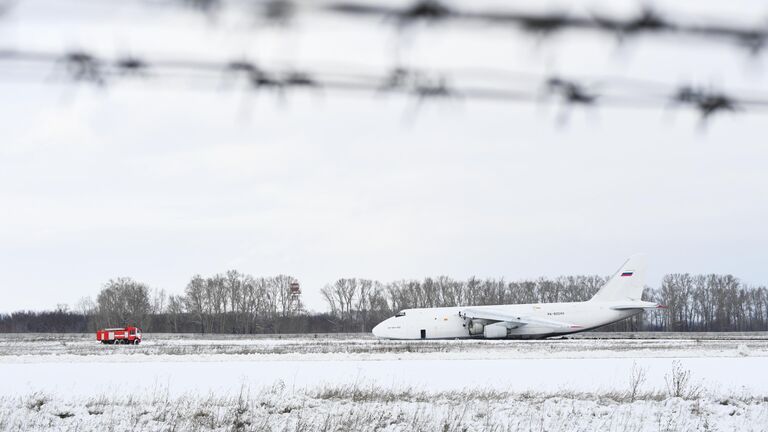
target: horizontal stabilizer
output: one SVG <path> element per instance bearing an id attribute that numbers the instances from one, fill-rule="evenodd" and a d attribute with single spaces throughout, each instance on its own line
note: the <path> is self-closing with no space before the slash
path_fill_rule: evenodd
<path id="1" fill-rule="evenodd" d="M 628 303 L 611 306 L 610 309 L 617 310 L 645 309 L 666 309 L 666 306 L 657 303 L 641 301 L 635 302 L 628 302 Z"/>

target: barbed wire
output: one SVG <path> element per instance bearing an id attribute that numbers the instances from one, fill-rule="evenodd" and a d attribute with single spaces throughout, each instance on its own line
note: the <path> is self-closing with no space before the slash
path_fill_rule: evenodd
<path id="1" fill-rule="evenodd" d="M 404 6 L 393 6 L 384 2 L 380 4 L 350 1 L 318 0 L 311 1 L 305 0 L 133 0 L 152 5 L 174 5 L 188 8 L 212 15 L 229 6 L 245 7 L 264 21 L 280 25 L 287 25 L 300 13 L 326 12 L 349 18 L 377 18 L 384 23 L 391 23 L 402 29 L 419 22 L 440 23 L 479 23 L 484 25 L 475 28 L 497 27 L 515 28 L 538 37 L 544 37 L 568 30 L 590 31 L 611 36 L 621 41 L 631 37 L 649 34 L 675 35 L 699 38 L 705 41 L 722 40 L 744 48 L 754 55 L 760 54 L 768 42 L 768 19 L 761 25 L 750 26 L 722 23 L 722 17 L 715 17 L 706 22 L 694 18 L 665 13 L 648 5 L 643 6 L 630 16 L 620 17 L 596 11 L 579 14 L 557 9 L 540 12 L 505 9 L 467 10 L 461 9 L 438 0 L 416 0 Z M 0 4 L 0 17 L 16 3 L 24 0 L 7 0 Z"/>
<path id="2" fill-rule="evenodd" d="M 280 67 L 267 67 L 248 60 L 211 61 L 190 59 L 149 59 L 144 56 L 125 56 L 107 59 L 85 50 L 73 50 L 61 53 L 9 49 L 0 51 L 0 63 L 14 66 L 17 74 L 24 65 L 62 72 L 69 81 L 105 86 L 130 78 L 180 80 L 212 80 L 226 83 L 234 80 L 246 84 L 244 88 L 253 91 L 269 90 L 280 95 L 302 88 L 326 91 L 364 91 L 376 93 L 397 93 L 411 95 L 420 101 L 438 99 L 479 99 L 513 102 L 548 103 L 555 99 L 567 112 L 572 107 L 622 106 L 639 107 L 689 108 L 698 111 L 703 125 L 712 117 L 726 112 L 739 113 L 761 108 L 768 103 L 766 98 L 749 98 L 710 88 L 688 84 L 674 85 L 638 80 L 619 80 L 547 76 L 508 71 L 492 74 L 482 70 L 456 77 L 456 71 L 426 71 L 401 66 L 385 70 L 369 70 L 356 74 L 348 72 L 359 68 L 338 68 L 328 71 L 308 70 Z M 339 1 L 267 0 L 134 0 L 145 4 L 182 6 L 209 13 L 215 13 L 225 6 L 252 5 L 265 20 L 285 25 L 301 10 L 323 11 L 354 18 L 376 17 L 402 28 L 420 22 L 478 22 L 502 26 L 513 26 L 537 36 L 546 36 L 566 30 L 585 30 L 614 35 L 619 39 L 650 33 L 679 34 L 734 41 L 756 54 L 760 53 L 768 37 L 768 28 L 753 28 L 715 24 L 685 24 L 686 20 L 674 20 L 646 5 L 635 15 L 619 19 L 605 14 L 577 15 L 555 10 L 538 13 L 503 10 L 462 10 L 436 0 L 421 0 L 399 7 L 382 4 Z M 8 15 L 10 9 L 22 0 L 0 1 L 0 18 Z"/>
<path id="3" fill-rule="evenodd" d="M 216 88 L 235 88 L 249 93 L 267 91 L 280 95 L 297 90 L 362 92 L 375 95 L 398 94 L 410 96 L 419 101 L 436 100 L 480 100 L 517 103 L 551 103 L 554 99 L 566 112 L 574 107 L 687 108 L 697 111 L 703 124 L 716 115 L 727 112 L 740 113 L 768 107 L 768 97 L 759 97 L 755 91 L 745 92 L 748 96 L 687 84 L 675 86 L 656 82 L 623 78 L 615 78 L 544 76 L 526 72 L 478 69 L 428 70 L 398 66 L 387 69 L 374 69 L 353 65 L 337 65 L 331 68 L 317 67 L 298 68 L 289 66 L 264 65 L 250 59 L 212 60 L 203 59 L 153 58 L 148 56 L 130 55 L 107 58 L 85 50 L 73 50 L 61 53 L 25 50 L 1 49 L 0 54 L 0 81 L 14 78 L 49 81 L 51 75 L 63 76 L 67 82 L 104 87 L 128 80 L 166 80 L 199 84 L 207 83 Z"/>
<path id="4" fill-rule="evenodd" d="M 401 26 L 421 22 L 440 22 L 453 21 L 476 22 L 505 27 L 513 26 L 525 32 L 540 36 L 546 36 L 566 30 L 587 30 L 612 35 L 620 40 L 644 34 L 661 34 L 693 36 L 708 39 L 723 39 L 745 47 L 754 54 L 761 52 L 768 40 L 768 23 L 758 27 L 748 27 L 714 23 L 698 24 L 692 19 L 671 19 L 661 12 L 647 5 L 642 8 L 632 16 L 621 18 L 595 12 L 588 15 L 579 15 L 560 10 L 538 13 L 502 10 L 471 11 L 454 8 L 436 0 L 418 0 L 409 6 L 403 8 L 348 2 L 333 3 L 326 6 L 327 10 L 350 16 L 366 16 L 379 17 L 396 23 Z"/>
<path id="5" fill-rule="evenodd" d="M 484 25 L 473 27 L 479 29 L 490 27 L 515 28 L 537 37 L 544 37 L 568 30 L 590 31 L 610 36 L 622 41 L 631 37 L 650 34 L 678 35 L 697 38 L 705 41 L 720 40 L 745 48 L 753 55 L 761 53 L 768 42 L 768 20 L 759 25 L 751 26 L 722 23 L 722 17 L 715 17 L 707 22 L 697 19 L 665 13 L 648 5 L 643 6 L 630 16 L 619 17 L 597 11 L 579 14 L 557 9 L 540 12 L 532 12 L 523 10 L 499 9 L 473 10 L 461 9 L 438 0 L 416 0 L 404 6 L 393 6 L 386 3 L 364 3 L 357 1 L 309 0 L 133 0 L 150 5 L 180 6 L 212 15 L 229 6 L 245 7 L 264 21 L 280 25 L 288 25 L 300 13 L 326 12 L 349 18 L 377 18 L 384 23 L 391 23 L 402 29 L 421 22 L 438 23 L 479 23 Z M 0 18 L 8 15 L 13 6 L 23 0 L 0 0 Z M 83 2 L 88 0 L 69 0 Z"/>

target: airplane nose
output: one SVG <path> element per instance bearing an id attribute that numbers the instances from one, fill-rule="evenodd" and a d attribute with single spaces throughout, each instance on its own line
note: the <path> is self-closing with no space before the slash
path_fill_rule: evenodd
<path id="1" fill-rule="evenodd" d="M 375 326 L 372 330 L 373 335 L 376 337 L 382 337 L 382 333 L 384 321 Z"/>
<path id="2" fill-rule="evenodd" d="M 387 326 L 392 324 L 391 323 L 392 318 L 388 318 L 383 321 L 374 327 L 372 330 L 373 335 L 379 338 L 391 338 L 391 330 L 387 329 Z"/>

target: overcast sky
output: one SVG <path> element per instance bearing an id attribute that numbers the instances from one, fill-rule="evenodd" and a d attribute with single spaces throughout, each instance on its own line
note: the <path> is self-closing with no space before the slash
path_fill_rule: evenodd
<path id="1" fill-rule="evenodd" d="M 569 274 L 610 274 L 633 252 L 649 254 L 649 285 L 657 286 L 667 272 L 730 273 L 751 284 L 768 284 L 768 137 L 768 111 L 719 116 L 702 132 L 696 113 L 659 109 L 600 108 L 574 112 L 566 127 L 557 127 L 555 106 L 464 101 L 416 104 L 408 98 L 314 92 L 292 93 L 282 102 L 271 96 L 245 97 L 243 93 L 130 82 L 101 89 L 65 84 L 53 69 L 40 83 L 0 78 L 0 311 L 50 308 L 96 294 L 107 279 L 125 275 L 179 294 L 193 274 L 209 275 L 233 268 L 254 275 L 291 274 L 300 280 L 309 309 L 325 309 L 318 290 L 339 277 L 363 277 L 386 281 L 427 276 L 528 278 Z M 392 30 L 375 22 L 302 17 L 292 29 L 254 30 L 242 13 L 220 17 L 218 25 L 199 15 L 170 8 L 150 8 L 126 1 L 118 10 L 90 0 L 22 0 L 0 24 L 0 47 L 62 50 L 85 47 L 106 55 L 133 53 L 225 59 L 244 56 L 292 64 L 343 63 L 391 67 L 396 39 Z M 768 94 L 765 57 L 755 59 L 725 43 L 646 37 L 619 48 L 613 39 L 570 32 L 539 44 L 515 31 L 445 26 L 413 31 L 399 54 L 405 62 L 429 67 L 478 66 L 548 73 L 622 76 L 651 79 L 673 85 L 687 81 L 729 89 L 752 89 Z M 661 9 L 699 16 L 727 16 L 748 23 L 762 23 L 768 12 L 762 1 L 657 3 Z M 636 2 L 610 3 L 613 10 L 637 10 Z M 584 2 L 572 10 L 599 10 L 599 2 Z"/>

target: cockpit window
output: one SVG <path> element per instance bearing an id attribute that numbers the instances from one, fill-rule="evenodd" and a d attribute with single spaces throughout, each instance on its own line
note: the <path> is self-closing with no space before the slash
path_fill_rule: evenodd
<path id="1" fill-rule="evenodd" d="M 403 311 L 398 312 L 395 316 L 396 317 L 400 317 L 405 316 L 405 312 Z"/>

